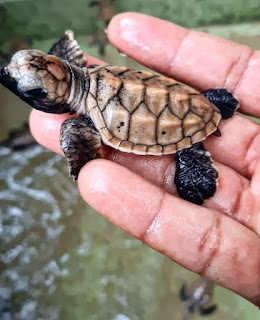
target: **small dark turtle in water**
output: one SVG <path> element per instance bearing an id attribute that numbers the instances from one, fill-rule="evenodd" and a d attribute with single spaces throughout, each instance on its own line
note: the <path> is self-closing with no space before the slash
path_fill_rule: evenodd
<path id="1" fill-rule="evenodd" d="M 197 312 L 202 316 L 211 314 L 217 309 L 217 305 L 212 303 L 214 287 L 214 283 L 210 280 L 203 277 L 199 277 L 187 288 L 185 284 L 182 287 L 179 294 L 181 301 L 185 301 L 186 305 L 183 311 L 182 316 L 182 320 L 188 320 L 192 317 L 195 312 Z"/>
<path id="2" fill-rule="evenodd" d="M 5 140 L 1 141 L 0 142 L 0 147 L 4 147 L 12 149 L 14 151 L 23 150 L 31 147 L 37 144 L 37 143 L 31 133 L 30 130 L 28 122 L 26 122 L 21 127 L 11 130 L 8 136 Z"/>
<path id="3" fill-rule="evenodd" d="M 62 148 L 68 163 L 70 173 L 76 180 L 80 170 L 85 163 L 93 159 L 102 144 L 107 145 L 124 152 L 133 153 L 141 155 L 157 155 L 175 154 L 176 166 L 175 183 L 179 194 L 182 198 L 194 203 L 199 204 L 213 195 L 216 189 L 218 174 L 213 164 L 209 153 L 203 146 L 202 141 L 212 134 L 221 135 L 217 128 L 220 120 L 230 118 L 238 107 L 238 100 L 229 92 L 225 89 L 212 89 L 201 93 L 193 88 L 170 78 L 154 74 L 148 71 L 139 71 L 117 66 L 101 66 L 93 65 L 86 68 L 86 61 L 71 31 L 67 31 L 63 37 L 50 50 L 48 56 L 39 50 L 23 50 L 16 53 L 9 64 L 0 71 L 0 82 L 34 108 L 49 113 L 57 114 L 68 113 L 77 113 L 78 118 L 69 118 L 62 124 L 60 140 Z"/>

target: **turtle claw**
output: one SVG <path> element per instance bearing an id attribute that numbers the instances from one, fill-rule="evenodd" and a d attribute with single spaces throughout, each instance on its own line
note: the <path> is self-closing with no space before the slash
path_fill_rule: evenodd
<path id="1" fill-rule="evenodd" d="M 69 177 L 71 177 L 75 183 L 78 179 L 78 176 L 81 168 L 79 167 L 81 166 L 73 165 L 73 162 L 68 162 L 69 172 Z"/>
<path id="2" fill-rule="evenodd" d="M 214 133 L 213 131 L 213 135 L 215 135 L 217 137 L 221 137 L 221 133 L 219 129 L 217 129 Z"/>

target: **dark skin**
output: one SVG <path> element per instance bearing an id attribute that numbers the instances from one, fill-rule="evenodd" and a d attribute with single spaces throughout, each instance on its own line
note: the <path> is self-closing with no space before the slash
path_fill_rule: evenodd
<path id="1" fill-rule="evenodd" d="M 211 136 L 205 141 L 205 146 L 211 153 L 219 172 L 219 184 L 216 194 L 201 206 L 191 204 L 179 198 L 173 185 L 175 168 L 172 156 L 155 157 L 151 156 L 138 156 L 119 152 L 107 147 L 102 150 L 103 159 L 92 161 L 83 167 L 79 175 L 78 186 L 83 199 L 113 223 L 127 232 L 186 268 L 206 277 L 244 297 L 256 305 L 260 307 L 260 126 L 254 122 L 235 114 L 232 118 L 220 124 L 221 138 Z M 260 52 L 239 44 L 205 34 L 187 30 L 171 23 L 150 17 L 132 13 L 126 13 L 114 17 L 108 28 L 108 36 L 111 43 L 121 51 L 141 63 L 159 72 L 187 83 L 201 90 L 218 87 L 224 87 L 236 94 L 241 102 L 240 112 L 260 118 Z M 34 110 L 31 115 L 31 128 L 35 137 L 39 142 L 53 151 L 61 154 L 59 143 L 59 132 L 61 124 L 68 116 L 64 115 L 51 115 Z M 89 58 L 88 64 L 101 63 L 95 59 Z"/>

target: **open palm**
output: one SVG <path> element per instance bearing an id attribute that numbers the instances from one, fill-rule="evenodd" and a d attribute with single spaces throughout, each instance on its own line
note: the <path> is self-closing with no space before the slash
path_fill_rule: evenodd
<path id="1" fill-rule="evenodd" d="M 203 206 L 191 204 L 177 197 L 174 183 L 175 166 L 172 156 L 138 156 L 119 152 L 107 147 L 103 148 L 103 159 L 98 159 L 87 164 L 80 172 L 78 185 L 82 196 L 89 204 L 115 224 L 127 232 L 186 268 L 210 279 L 221 285 L 234 291 L 260 307 L 260 126 L 253 122 L 239 115 L 234 115 L 231 119 L 220 123 L 221 138 L 211 136 L 206 140 L 205 145 L 212 155 L 219 172 L 219 185 L 214 197 L 206 201 Z M 139 14 L 127 13 L 116 16 L 109 25 L 108 36 L 111 43 L 121 51 L 146 66 L 168 76 L 176 78 L 201 90 L 218 87 L 226 88 L 237 95 L 241 103 L 239 111 L 260 118 L 260 53 L 245 46 L 197 32 L 189 31 L 171 23 Z M 59 129 L 66 116 L 50 115 L 34 110 L 31 115 L 31 128 L 34 135 L 39 142 L 57 153 L 61 153 L 59 145 Z M 95 59 L 89 57 L 89 63 L 97 63 Z"/>

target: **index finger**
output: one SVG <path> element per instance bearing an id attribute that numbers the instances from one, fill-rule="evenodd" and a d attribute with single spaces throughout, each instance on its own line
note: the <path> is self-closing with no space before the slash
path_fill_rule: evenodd
<path id="1" fill-rule="evenodd" d="M 218 87 L 226 88 L 234 93 L 239 97 L 241 104 L 241 111 L 256 116 L 260 117 L 260 108 L 258 102 L 260 98 L 260 52 L 253 50 L 246 46 L 220 38 L 215 37 L 201 32 L 191 31 L 166 21 L 144 15 L 133 13 L 126 13 L 115 16 L 110 23 L 108 30 L 108 37 L 111 43 L 121 51 L 140 63 L 169 76 L 174 77 L 201 90 Z"/>

